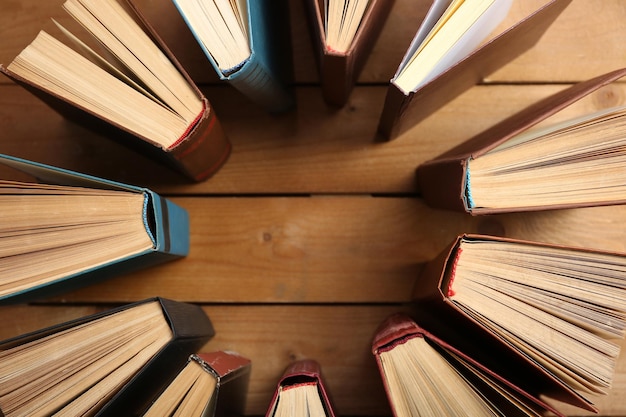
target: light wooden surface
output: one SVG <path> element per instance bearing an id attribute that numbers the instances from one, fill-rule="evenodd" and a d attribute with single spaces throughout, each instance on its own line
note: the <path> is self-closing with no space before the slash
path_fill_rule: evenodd
<path id="1" fill-rule="evenodd" d="M 204 349 L 233 349 L 254 360 L 246 414 L 264 415 L 278 376 L 292 359 L 310 357 L 321 363 L 339 415 L 390 415 L 369 347 L 374 328 L 390 313 L 408 308 L 410 293 L 419 265 L 434 256 L 460 232 L 497 233 L 512 237 L 626 252 L 626 206 L 477 217 L 431 209 L 424 205 L 415 191 L 414 172 L 416 166 L 527 105 L 572 83 L 626 65 L 626 3 L 621 0 L 574 0 L 536 46 L 396 140 L 386 144 L 373 141 L 387 85 L 429 2 L 425 0 L 398 0 L 347 106 L 339 110 L 328 108 L 321 99 L 301 0 L 290 0 L 298 108 L 290 114 L 271 117 L 230 88 L 219 83 L 183 28 L 165 26 L 173 11 L 160 0 L 140 0 L 139 5 L 151 17 L 212 102 L 235 148 L 229 162 L 215 177 L 201 184 L 189 184 L 176 174 L 110 140 L 70 124 L 8 79 L 0 79 L 0 152 L 131 183 L 150 186 L 188 209 L 191 217 L 191 253 L 186 259 L 121 277 L 37 304 L 0 307 L 0 338 L 9 337 L 118 304 L 157 295 L 202 304 L 214 322 L 218 334 Z M 0 63 L 8 63 L 43 27 L 50 28 L 49 16 L 64 20 L 59 0 L 0 0 Z M 626 354 L 620 360 L 612 391 L 596 400 L 602 415 L 626 415 Z M 616 84 L 597 92 L 564 112 L 563 117 L 626 102 L 626 85 Z M 538 0 L 517 0 L 507 21 L 519 19 L 542 3 Z M 571 415 L 585 415 L 582 411 L 566 408 Z"/>

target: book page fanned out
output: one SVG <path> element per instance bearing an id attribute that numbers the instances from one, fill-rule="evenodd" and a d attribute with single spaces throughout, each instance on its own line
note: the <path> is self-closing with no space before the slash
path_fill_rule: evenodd
<path id="1" fill-rule="evenodd" d="M 415 286 L 413 298 L 415 302 L 413 314 L 415 322 L 400 319 L 387 322 L 377 334 L 373 346 L 374 352 L 396 351 L 396 345 L 417 332 L 444 349 L 440 352 L 454 368 L 460 366 L 469 373 L 463 377 L 475 384 L 488 386 L 478 390 L 482 395 L 495 389 L 497 400 L 505 396 L 532 409 L 539 407 L 559 415 L 544 399 L 548 399 L 598 412 L 591 401 L 598 396 L 606 394 L 611 386 L 620 350 L 619 339 L 623 339 L 626 329 L 626 254 L 483 235 L 467 234 L 458 237 L 437 257 L 425 265 Z"/>
<path id="2" fill-rule="evenodd" d="M 14 157 L 0 154 L 0 165 L 8 169 L 6 176 L 13 179 L 16 172 L 23 181 L 0 179 L 0 196 L 5 220 L 0 226 L 0 305 L 27 302 L 64 293 L 124 273 L 184 257 L 189 253 L 189 218 L 186 210 L 149 189 L 117 182 Z"/>
<path id="3" fill-rule="evenodd" d="M 425 202 L 434 207 L 465 211 L 473 215 L 614 205 L 626 203 L 624 183 L 626 177 L 624 147 L 626 106 L 605 108 L 588 114 L 580 114 L 564 119 L 561 112 L 595 91 L 624 77 L 626 69 L 621 68 L 572 85 L 534 103 L 418 167 L 416 173 L 420 190 Z"/>
<path id="4" fill-rule="evenodd" d="M 49 33 L 43 30 L 6 66 L 0 64 L 0 71 L 33 94 L 69 120 L 118 142 L 173 168 L 195 182 L 206 180 L 224 164 L 231 150 L 231 146 L 210 104 L 183 69 L 156 32 L 130 0 L 66 0 L 62 7 L 72 18 L 63 25 L 52 19 L 56 27 Z"/>
<path id="5" fill-rule="evenodd" d="M 136 415 L 150 404 L 187 361 L 190 355 L 206 343 L 215 333 L 211 321 L 200 306 L 162 298 L 154 297 L 102 311 L 28 333 L 0 342 L 0 409 L 4 416 L 11 417 L 15 416 L 82 415 L 96 417 L 113 417 L 123 415 Z"/>
<path id="6" fill-rule="evenodd" d="M 174 0 L 174 4 L 191 32 L 221 80 L 227 82 L 249 99 L 273 113 L 278 113 L 290 110 L 295 106 L 295 97 L 291 85 L 293 81 L 293 68 L 289 13 L 289 2 L 285 0 L 247 0 L 208 2 L 196 0 Z"/>

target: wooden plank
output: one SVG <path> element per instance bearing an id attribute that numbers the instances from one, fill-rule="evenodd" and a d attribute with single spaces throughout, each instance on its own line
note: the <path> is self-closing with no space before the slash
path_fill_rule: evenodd
<path id="1" fill-rule="evenodd" d="M 253 364 L 246 409 L 246 415 L 264 415 L 276 383 L 286 366 L 293 360 L 305 358 L 315 358 L 321 363 L 328 387 L 334 401 L 338 415 L 390 415 L 383 388 L 370 349 L 371 338 L 380 322 L 389 315 L 397 311 L 407 311 L 405 307 L 397 305 L 368 306 L 364 305 L 325 306 L 269 305 L 208 305 L 203 307 L 214 324 L 216 335 L 201 351 L 209 351 L 223 349 L 234 350 L 250 358 Z M 13 337 L 32 330 L 96 312 L 105 307 L 60 306 L 17 306 L 0 308 L 2 315 L 14 319 L 0 321 L 0 338 Z M 626 358 L 623 354 L 618 362 L 614 386 L 608 396 L 593 396 L 594 403 L 601 409 L 601 415 L 622 415 L 626 407 L 624 396 L 626 389 Z M 568 414 L 580 416 L 595 415 L 567 406 Z"/>
<path id="2" fill-rule="evenodd" d="M 408 302 L 421 264 L 433 258 L 459 235 L 465 233 L 485 233 L 529 240 L 626 252 L 622 226 L 626 221 L 626 206 L 592 208 L 478 217 L 427 208 L 418 198 L 331 197 L 305 198 L 175 198 L 176 202 L 189 210 L 191 221 L 191 253 L 186 259 L 115 278 L 56 298 L 74 303 L 104 302 L 125 302 L 149 297 L 156 294 L 170 298 L 195 302 L 262 303 L 366 303 Z"/>
<path id="3" fill-rule="evenodd" d="M 225 88 L 210 88 L 206 90 L 233 144 L 233 153 L 223 169 L 209 181 L 190 185 L 181 176 L 145 158 L 104 136 L 99 136 L 63 119 L 41 102 L 17 86 L 0 86 L 0 120 L 3 130 L 0 140 L 0 152 L 126 182 L 146 185 L 168 194 L 246 194 L 373 193 L 415 193 L 414 171 L 418 164 L 432 158 L 516 111 L 565 87 L 558 85 L 500 85 L 474 87 L 396 140 L 386 143 L 376 143 L 374 138 L 385 92 L 384 87 L 360 87 L 355 90 L 350 106 L 332 113 L 325 107 L 316 87 L 301 87 L 297 89 L 298 111 L 286 115 L 271 116 L 247 102 L 240 96 Z M 562 118 L 626 103 L 626 85 L 619 83 L 604 88 L 560 113 Z"/>
<path id="4" fill-rule="evenodd" d="M 584 80 L 624 66 L 623 55 L 623 45 L 626 38 L 625 24 L 626 20 L 626 10 L 622 1 L 588 0 L 573 0 L 555 22 L 536 46 L 489 77 L 488 81 L 499 82 L 541 82 L 545 80 L 567 82 Z M 503 25 L 528 14 L 546 2 L 543 0 L 513 1 L 512 9 Z"/>
<path id="5" fill-rule="evenodd" d="M 492 76 L 490 81 L 507 82 L 568 82 L 586 79 L 598 74 L 623 66 L 622 49 L 626 35 L 623 29 L 626 13 L 620 0 L 574 0 L 536 47 Z M 391 14 L 359 80 L 363 83 L 387 83 L 396 70 L 430 2 L 426 0 L 396 0 Z M 35 0 L 13 1 L 4 0 L 0 17 L 0 63 L 7 64 L 32 40 L 40 28 L 52 30 L 51 17 L 64 22 L 69 21 L 61 9 L 62 0 L 39 2 Z M 179 19 L 171 25 L 167 19 L 177 16 L 170 3 L 163 0 L 136 0 L 138 7 L 145 12 L 187 69 L 198 82 L 218 82 L 217 78 L 198 48 L 193 45 L 193 39 Z M 295 80 L 299 83 L 317 82 L 318 78 L 314 63 L 308 31 L 301 2 L 290 0 L 292 43 L 294 62 Z M 523 2 L 515 2 L 502 28 L 521 19 L 543 4 L 543 0 L 527 0 Z M 9 83 L 3 76 L 0 83 Z"/>

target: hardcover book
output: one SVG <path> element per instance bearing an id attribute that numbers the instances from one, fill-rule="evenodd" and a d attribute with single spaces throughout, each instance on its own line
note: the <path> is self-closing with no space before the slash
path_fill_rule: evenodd
<path id="1" fill-rule="evenodd" d="M 362 0 L 358 1 L 342 0 L 306 0 L 305 5 L 314 49 L 320 76 L 321 87 L 324 100 L 331 105 L 340 107 L 345 105 L 356 82 L 382 29 L 394 3 L 394 0 Z"/>
<path id="2" fill-rule="evenodd" d="M 293 70 L 288 2 L 284 0 L 248 0 L 224 2 L 203 2 L 199 0 L 173 0 L 181 15 L 220 78 L 229 83 L 247 97 L 270 112 L 277 113 L 292 109 L 295 104 L 295 97 L 291 86 Z"/>
<path id="3" fill-rule="evenodd" d="M 251 366 L 250 360 L 234 352 L 217 351 L 191 355 L 185 365 L 143 414 L 144 417 L 157 417 L 180 416 L 188 417 L 235 416 L 243 415 L 245 406 Z"/>
<path id="4" fill-rule="evenodd" d="M 551 0 L 527 17 L 500 33 L 485 41 L 506 16 L 512 0 L 465 1 L 449 0 L 436 0 L 432 4 L 389 85 L 377 131 L 383 139 L 392 139 L 399 136 L 439 109 L 454 98 L 470 88 L 498 69 L 535 45 L 552 23 L 572 0 Z"/>
<path id="5" fill-rule="evenodd" d="M 194 181 L 205 180 L 217 171 L 227 159 L 231 146 L 211 105 L 143 17 L 136 9 L 113 0 L 67 0 L 62 7 L 74 20 L 78 27 L 71 31 L 54 21 L 64 42 L 42 30 L 32 42 L 7 66 L 0 66 L 0 71 L 26 88 L 69 119 L 118 141 L 171 166 Z"/>
<path id="6" fill-rule="evenodd" d="M 468 212 L 474 215 L 483 214 L 622 204 L 626 201 L 626 156 L 624 149 L 626 134 L 625 126 L 626 106 L 615 107 L 557 122 L 551 121 L 550 117 L 600 88 L 625 76 L 626 69 L 619 69 L 571 86 L 528 107 L 430 161 L 423 163 L 416 170 L 418 187 L 426 203 L 434 207 Z"/>
<path id="7" fill-rule="evenodd" d="M 147 406 L 184 364 L 192 353 L 198 351 L 215 334 L 210 320 L 199 306 L 158 298 L 154 298 L 123 306 L 23 335 L 0 343 L 0 411 L 7 417 L 22 415 L 75 415 L 110 416 L 135 415 Z"/>
<path id="8" fill-rule="evenodd" d="M 296 361 L 289 365 L 280 379 L 265 417 L 295 417 L 299 416 L 324 417 L 331 417 L 335 416 L 328 392 L 322 377 L 320 364 L 316 360 L 307 359 Z"/>
<path id="9" fill-rule="evenodd" d="M 472 407 L 471 415 L 542 415 L 545 410 L 562 416 L 546 399 L 552 399 L 597 412 L 588 397 L 606 393 L 610 388 L 620 347 L 617 341 L 624 336 L 626 309 L 623 302 L 626 285 L 626 257 L 622 254 L 480 235 L 462 235 L 437 258 L 426 264 L 415 285 L 413 321 L 395 316 L 381 326 L 374 339 L 373 348 L 390 401 L 396 415 L 456 415 L 448 407 Z M 419 411 L 406 413 L 412 400 Z M 404 395 L 398 386 L 404 384 L 412 390 Z M 424 383 L 405 383 L 413 376 Z"/>
<path id="10" fill-rule="evenodd" d="M 0 154 L 0 164 L 36 178 L 38 182 L 0 180 L 0 198 L 3 214 L 0 230 L 3 243 L 0 247 L 0 304 L 27 302 L 36 298 L 60 293 L 102 280 L 111 276 L 186 256 L 189 250 L 189 222 L 186 210 L 148 189 L 115 182 Z"/>

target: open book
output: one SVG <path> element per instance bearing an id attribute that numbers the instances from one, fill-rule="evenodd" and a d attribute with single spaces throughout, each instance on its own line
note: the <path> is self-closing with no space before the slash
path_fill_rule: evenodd
<path id="1" fill-rule="evenodd" d="M 142 417 L 209 417 L 236 416 L 244 413 L 251 366 L 250 360 L 234 352 L 218 351 L 214 352 L 192 354 L 184 367 L 177 373 L 175 377 L 158 396 Z"/>
<path id="2" fill-rule="evenodd" d="M 379 123 L 378 130 L 384 139 L 392 139 L 404 133 L 458 95 L 470 88 L 484 78 L 534 45 L 571 0 L 551 0 L 526 18 L 516 23 L 501 33 L 492 33 L 505 18 L 512 4 L 512 0 L 434 0 L 390 83 Z"/>
<path id="3" fill-rule="evenodd" d="M 501 383 L 489 371 L 442 340 L 419 326 L 409 315 L 398 313 L 386 319 L 377 331 L 373 346 L 373 351 L 394 417 L 444 417 L 458 415 L 485 417 L 539 417 L 543 416 L 542 407 L 524 403 L 523 394 L 510 393 L 497 386 Z M 541 404 L 555 414 L 561 415 L 546 404 Z"/>
<path id="4" fill-rule="evenodd" d="M 70 30 L 55 22 L 59 32 L 59 39 L 42 30 L 32 42 L 8 65 L 0 70 L 43 99 L 53 107 L 74 120 L 99 131 L 104 127 L 111 137 L 169 163 L 193 180 L 203 180 L 213 174 L 225 161 L 230 151 L 230 146 L 208 101 L 196 87 L 150 27 L 142 22 L 138 12 L 115 0 L 67 0 L 63 5 L 64 10 L 77 22 L 76 29 Z M 124 137 L 117 138 L 121 130 Z"/>
<path id="5" fill-rule="evenodd" d="M 189 222 L 186 210 L 148 189 L 118 183 L 0 154 L 0 164 L 35 177 L 39 182 L 0 180 L 0 202 L 3 220 L 0 229 L 3 243 L 0 247 L 0 303 L 12 303 L 30 301 L 38 297 L 47 296 L 83 286 L 114 275 L 186 256 L 189 249 Z"/>
<path id="6" fill-rule="evenodd" d="M 289 365 L 279 381 L 265 417 L 334 417 L 334 412 L 322 377 L 320 364 L 313 360 L 308 359 L 296 361 Z"/>
<path id="7" fill-rule="evenodd" d="M 244 95 L 271 112 L 282 112 L 291 109 L 295 104 L 293 92 L 289 85 L 293 74 L 292 68 L 289 17 L 287 1 L 281 0 L 237 0 L 229 1 L 173 0 L 181 15 L 207 57 L 222 80 L 227 81 Z"/>
<path id="8" fill-rule="evenodd" d="M 145 407 L 182 366 L 191 354 L 202 347 L 214 334 L 210 320 L 199 306 L 156 298 L 131 304 L 27 334 L 0 343 L 0 409 L 5 417 L 29 415 L 70 415 L 111 416 L 132 415 Z"/>
<path id="9" fill-rule="evenodd" d="M 530 106 L 430 161 L 423 163 L 417 170 L 418 185 L 426 202 L 432 206 L 478 214 L 620 204 L 626 202 L 626 107 L 610 108 L 558 122 L 551 121 L 551 116 L 594 91 L 626 75 L 626 69 L 620 69 L 571 86 Z"/>
<path id="10" fill-rule="evenodd" d="M 356 81 L 380 33 L 394 3 L 394 0 L 307 0 L 305 4 L 314 48 L 320 75 L 321 86 L 324 99 L 329 105 L 340 106 L 345 105 Z"/>
<path id="11" fill-rule="evenodd" d="M 488 402 L 487 407 L 502 410 L 495 415 L 541 415 L 541 409 L 562 415 L 544 400 L 550 398 L 592 411 L 597 411 L 589 399 L 590 395 L 604 394 L 610 389 L 620 348 L 617 342 L 626 332 L 626 256 L 614 253 L 479 235 L 459 236 L 438 258 L 426 264 L 416 283 L 414 294 L 415 305 L 414 320 L 423 331 L 414 332 L 430 341 L 435 350 L 420 360 L 416 353 L 428 350 L 423 341 L 398 349 L 397 358 L 379 359 L 390 365 L 385 374 L 393 373 L 397 384 L 420 372 L 428 378 L 434 370 L 418 370 L 417 362 L 435 366 L 435 361 L 442 362 L 433 369 L 455 368 L 463 377 L 452 382 L 474 399 L 474 403 Z M 394 357 L 396 346 L 404 343 L 394 336 L 393 326 L 386 325 L 375 337 L 374 353 L 388 352 Z M 442 405 L 430 404 L 440 414 L 430 414 L 422 410 L 423 415 L 455 415 Z M 425 380 L 424 390 L 437 391 L 436 387 Z M 452 397 L 462 399 L 461 395 L 450 389 Z M 415 391 L 407 396 L 421 395 L 417 386 Z M 390 398 L 403 396 L 396 391 Z M 435 395 L 432 402 L 443 401 Z M 510 409 L 527 411 L 501 411 Z"/>

